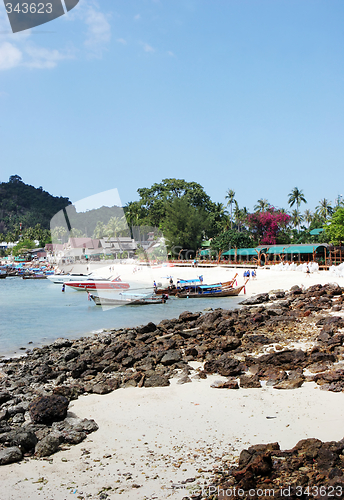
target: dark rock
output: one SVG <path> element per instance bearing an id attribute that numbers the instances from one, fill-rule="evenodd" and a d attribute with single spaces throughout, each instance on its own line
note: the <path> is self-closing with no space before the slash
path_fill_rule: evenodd
<path id="1" fill-rule="evenodd" d="M 218 373 L 223 376 L 232 376 L 239 375 L 242 371 L 242 366 L 240 362 L 236 359 L 225 354 L 215 360 L 207 361 L 204 365 L 204 371 L 207 373 Z"/>
<path id="2" fill-rule="evenodd" d="M 143 326 L 137 328 L 137 333 L 142 334 L 148 333 L 156 331 L 156 326 L 153 322 L 149 322 L 149 323 Z"/>
<path id="3" fill-rule="evenodd" d="M 62 420 L 66 417 L 68 405 L 69 403 L 68 399 L 63 396 L 55 395 L 45 396 L 39 397 L 30 403 L 29 410 L 32 421 L 36 423 L 50 424 L 54 421 Z"/>
<path id="4" fill-rule="evenodd" d="M 0 405 L 1 405 L 6 402 L 10 400 L 11 399 L 11 395 L 7 392 L 5 391 L 1 391 L 0 394 Z"/>
<path id="5" fill-rule="evenodd" d="M 34 448 L 37 442 L 37 438 L 34 432 L 29 430 L 26 430 L 19 428 L 19 430 L 13 430 L 9 432 L 0 435 L 0 443 L 10 447 L 16 446 L 20 448 L 24 453 L 28 452 Z"/>
<path id="6" fill-rule="evenodd" d="M 258 377 L 257 376 L 253 376 L 244 375 L 240 376 L 240 388 L 261 388 L 261 384 Z"/>
<path id="7" fill-rule="evenodd" d="M 73 349 L 68 350 L 64 356 L 64 360 L 67 361 L 68 361 L 75 358 L 79 356 L 79 352 L 77 350 L 72 348 Z"/>
<path id="8" fill-rule="evenodd" d="M 52 344 L 52 348 L 58 349 L 62 349 L 63 348 L 72 346 L 72 342 L 71 341 L 67 339 L 59 338 Z"/>
<path id="9" fill-rule="evenodd" d="M 43 457 L 51 455 L 57 451 L 60 444 L 60 440 L 59 437 L 49 434 L 44 438 L 36 444 L 35 451 L 35 455 L 39 457 Z"/>
<path id="10" fill-rule="evenodd" d="M 162 375 L 156 374 L 155 374 L 145 379 L 144 386 L 145 387 L 161 387 L 170 385 L 170 383 L 168 377 Z"/>
<path id="11" fill-rule="evenodd" d="M 62 433 L 63 441 L 68 443 L 71 444 L 77 444 L 83 441 L 87 436 L 85 432 L 72 429 L 71 430 L 67 430 L 63 432 Z"/>
<path id="12" fill-rule="evenodd" d="M 5 465 L 17 462 L 21 460 L 22 458 L 22 454 L 21 450 L 17 447 L 11 447 L 6 449 L 0 450 L 0 465 Z"/>
<path id="13" fill-rule="evenodd" d="M 180 351 L 174 350 L 168 350 L 163 356 L 160 361 L 160 363 L 166 366 L 168 366 L 176 363 L 180 361 L 182 358 Z"/>
<path id="14" fill-rule="evenodd" d="M 197 312 L 193 313 L 194 312 L 185 311 L 179 315 L 179 320 L 185 322 L 194 321 L 200 317 L 202 313 L 201 312 Z"/>
<path id="15" fill-rule="evenodd" d="M 285 368 L 288 369 L 292 369 L 295 365 L 299 365 L 306 360 L 306 354 L 301 350 L 285 350 L 280 352 L 263 355 L 256 359 L 255 361 L 260 364 L 264 364 L 276 366 L 286 365 Z"/>
<path id="16" fill-rule="evenodd" d="M 240 302 L 240 305 L 254 305 L 263 303 L 269 301 L 269 294 L 267 293 L 263 293 L 259 294 L 244 300 Z"/>

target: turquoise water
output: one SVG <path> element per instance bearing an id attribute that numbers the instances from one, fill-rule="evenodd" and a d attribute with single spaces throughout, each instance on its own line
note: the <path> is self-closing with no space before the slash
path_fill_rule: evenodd
<path id="1" fill-rule="evenodd" d="M 152 321 L 156 323 L 163 319 L 177 317 L 185 310 L 194 311 L 201 311 L 207 308 L 235 308 L 244 296 L 212 299 L 183 299 L 171 298 L 164 304 L 159 304 L 139 306 L 122 306 L 106 310 L 87 300 L 86 292 L 75 291 L 67 288 L 65 292 L 61 293 L 61 285 L 55 285 L 46 280 L 26 280 L 16 277 L 0 280 L 0 356 L 8 356 L 25 352 L 19 348 L 31 349 L 41 345 L 48 344 L 60 337 L 75 339 L 103 329 L 137 326 Z"/>

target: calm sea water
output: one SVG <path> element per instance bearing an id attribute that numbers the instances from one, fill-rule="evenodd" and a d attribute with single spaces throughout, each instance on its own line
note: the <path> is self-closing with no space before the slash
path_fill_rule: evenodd
<path id="1" fill-rule="evenodd" d="M 61 285 L 52 284 L 47 280 L 26 280 L 16 277 L 11 277 L 0 281 L 0 355 L 5 357 L 25 352 L 19 348 L 31 349 L 38 346 L 48 344 L 60 337 L 73 339 L 90 334 L 103 329 L 137 326 L 152 321 L 156 323 L 164 319 L 178 317 L 180 313 L 186 310 L 193 311 L 201 311 L 208 307 L 216 308 L 221 307 L 226 309 L 235 308 L 244 296 L 212 299 L 183 299 L 171 298 L 164 304 L 159 304 L 139 306 L 122 306 L 106 310 L 87 300 L 87 293 L 68 289 L 62 294 Z"/>

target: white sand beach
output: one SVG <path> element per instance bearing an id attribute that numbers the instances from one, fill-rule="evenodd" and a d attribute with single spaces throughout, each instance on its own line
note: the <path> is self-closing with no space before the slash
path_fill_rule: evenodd
<path id="1" fill-rule="evenodd" d="M 241 450 L 253 444 L 278 441 L 283 449 L 293 447 L 301 438 L 314 437 L 324 440 L 338 440 L 344 437 L 342 422 L 344 418 L 344 395 L 320 390 L 314 383 L 308 382 L 298 389 L 282 391 L 270 388 L 229 390 L 210 388 L 211 382 L 222 378 L 213 374 L 206 379 L 180 385 L 173 379 L 169 387 L 119 389 L 105 396 L 92 395 L 82 396 L 70 403 L 69 411 L 81 418 L 93 418 L 100 428 L 80 444 L 55 454 L 47 459 L 26 459 L 20 463 L 1 467 L 0 476 L 2 487 L 1 500 L 62 500 L 70 498 L 88 499 L 162 499 L 187 497 L 191 490 L 200 491 L 201 484 L 209 484 L 213 467 L 234 464 Z M 296 284 L 307 287 L 313 284 L 335 282 L 344 287 L 344 278 L 336 278 L 327 271 L 308 275 L 298 272 L 281 272 L 271 269 L 258 269 L 256 279 L 247 283 L 247 296 L 276 289 L 287 289 Z M 140 270 L 142 282 L 147 280 L 146 272 L 156 280 L 168 275 L 178 278 L 193 278 L 203 273 L 204 282 L 224 281 L 234 276 L 234 269 L 171 268 Z M 122 280 L 133 270 L 120 268 Z M 239 269 L 238 284 L 243 283 L 243 269 Z M 178 488 L 184 480 L 184 489 Z M 189 363 L 196 368 L 198 363 Z"/>

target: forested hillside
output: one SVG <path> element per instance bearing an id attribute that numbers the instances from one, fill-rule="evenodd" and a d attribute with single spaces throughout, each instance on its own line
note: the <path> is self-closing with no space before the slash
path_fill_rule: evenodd
<path id="1" fill-rule="evenodd" d="M 50 219 L 59 211 L 71 203 L 69 199 L 64 197 L 56 197 L 43 190 L 43 187 L 36 188 L 30 185 L 25 184 L 17 174 L 10 177 L 9 182 L 0 183 L 0 233 L 15 232 L 18 228 L 20 223 L 22 223 L 23 228 L 34 227 L 38 224 L 44 229 L 50 229 Z"/>

